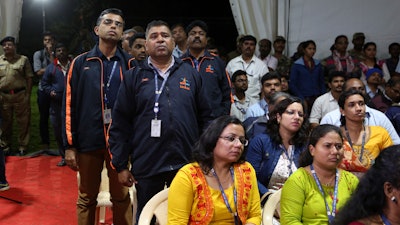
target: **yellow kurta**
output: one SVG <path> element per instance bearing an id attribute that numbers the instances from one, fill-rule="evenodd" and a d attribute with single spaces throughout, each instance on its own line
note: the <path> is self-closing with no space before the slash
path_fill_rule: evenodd
<path id="1" fill-rule="evenodd" d="M 228 211 L 220 191 L 209 187 L 198 163 L 192 163 L 181 168 L 175 177 L 170 187 L 168 199 L 168 224 L 173 225 L 182 224 L 180 225 L 195 224 L 209 224 L 230 225 L 234 224 L 234 220 L 232 214 Z M 234 166 L 235 178 L 235 185 L 237 193 L 237 201 L 238 211 L 234 205 L 233 186 L 224 190 L 233 211 L 238 213 L 242 223 L 252 223 L 258 225 L 261 223 L 261 214 L 260 201 L 256 177 L 254 169 L 248 162 Z"/>

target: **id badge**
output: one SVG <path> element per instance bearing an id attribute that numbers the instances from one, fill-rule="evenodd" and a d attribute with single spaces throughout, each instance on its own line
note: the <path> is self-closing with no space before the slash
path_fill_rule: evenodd
<path id="1" fill-rule="evenodd" d="M 104 124 L 109 124 L 111 121 L 111 109 L 106 108 L 104 111 L 103 118 Z"/>
<path id="2" fill-rule="evenodd" d="M 151 137 L 160 137 L 161 135 L 161 120 L 153 119 L 151 121 Z"/>

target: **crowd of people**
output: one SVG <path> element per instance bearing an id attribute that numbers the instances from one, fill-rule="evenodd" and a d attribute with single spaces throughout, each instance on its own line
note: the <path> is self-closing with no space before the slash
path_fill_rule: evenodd
<path id="1" fill-rule="evenodd" d="M 154 20 L 144 29 L 138 26 L 124 30 L 124 16 L 121 10 L 112 8 L 103 11 L 97 19 L 94 31 L 99 40 L 90 48 L 73 58 L 64 43 L 56 42 L 54 34 L 47 32 L 43 35 L 43 48 L 34 53 L 32 66 L 27 57 L 17 54 L 15 37 L 4 37 L 0 42 L 4 52 L 0 59 L 1 146 L 0 163 L 0 190 L 4 191 L 10 188 L 6 178 L 4 154 L 10 154 L 12 143 L 12 123 L 14 114 L 19 127 L 17 154 L 23 156 L 29 148 L 30 100 L 33 76 L 39 77 L 37 100 L 40 114 L 40 136 L 43 149 L 48 149 L 50 143 L 48 125 L 49 117 L 61 160 L 56 166 L 67 166 L 80 174 L 77 214 L 78 224 L 93 224 L 103 166 L 107 166 L 113 210 L 113 224 L 132 224 L 132 208 L 128 188 L 135 184 L 137 195 L 138 217 L 147 202 L 165 186 L 169 187 L 168 224 L 261 224 L 261 208 L 270 194 L 282 189 L 280 220 L 281 224 L 400 224 L 399 188 L 400 132 L 400 44 L 392 43 L 389 47 L 390 59 L 376 59 L 376 43 L 366 42 L 364 33 L 358 32 L 352 36 L 353 49 L 348 50 L 349 40 L 346 35 L 337 35 L 331 48 L 331 55 L 319 60 L 314 58 L 318 43 L 310 39 L 301 42 L 296 53 L 291 58 L 284 54 L 286 39 L 279 35 L 272 41 L 264 38 L 259 41 L 253 35 L 238 35 L 236 49 L 225 56 L 214 46 L 206 22 L 199 20 L 191 21 L 188 25 L 178 24 L 171 27 L 163 20 Z M 363 201 L 365 208 L 356 209 L 359 201 Z M 381 207 L 375 208 L 374 201 Z"/>

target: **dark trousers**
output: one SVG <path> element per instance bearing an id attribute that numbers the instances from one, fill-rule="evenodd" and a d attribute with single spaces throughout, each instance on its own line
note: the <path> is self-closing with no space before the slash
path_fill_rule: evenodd
<path id="1" fill-rule="evenodd" d="M 4 153 L 2 148 L 0 148 L 0 183 L 7 183 L 6 178 L 5 164 L 5 160 Z"/>
<path id="2" fill-rule="evenodd" d="M 168 188 L 169 187 L 173 179 L 178 171 L 174 169 L 174 171 L 165 172 L 151 177 L 139 179 L 138 178 L 138 182 L 135 186 L 137 194 L 137 202 L 138 206 L 137 211 L 136 217 L 137 215 L 137 222 L 139 217 L 142 210 L 147 202 L 155 195 L 159 192 L 163 190 L 166 184 Z"/>
<path id="3" fill-rule="evenodd" d="M 39 121 L 39 127 L 41 140 L 41 144 L 49 145 L 50 141 L 49 134 L 49 118 L 50 100 L 50 96 L 45 93 L 44 91 L 38 90 L 37 97 L 39 112 L 40 116 Z"/>
<path id="4" fill-rule="evenodd" d="M 59 154 L 62 156 L 63 160 L 65 156 L 65 152 L 63 147 L 62 132 L 61 114 L 62 102 L 60 101 L 53 101 L 51 102 L 50 113 L 50 119 L 53 129 L 54 135 L 57 145 L 59 152 Z"/>

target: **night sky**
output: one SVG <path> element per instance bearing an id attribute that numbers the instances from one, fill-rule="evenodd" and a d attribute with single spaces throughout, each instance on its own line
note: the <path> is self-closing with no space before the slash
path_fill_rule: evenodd
<path id="1" fill-rule="evenodd" d="M 201 1 L 179 0 L 155 0 L 145 1 L 123 0 L 98 0 L 92 11 L 95 17 L 89 22 L 94 23 L 98 15 L 104 9 L 101 4 L 122 9 L 125 15 L 126 28 L 130 28 L 134 26 L 139 25 L 145 28 L 147 23 L 155 19 L 163 19 L 171 25 L 180 22 L 186 25 L 191 21 L 197 19 L 205 20 L 209 27 L 209 36 L 216 38 L 216 43 L 231 52 L 235 47 L 235 41 L 237 34 L 236 28 L 230 7 L 229 0 L 205 0 Z M 20 32 L 19 53 L 26 55 L 31 58 L 34 51 L 41 48 L 43 27 L 42 18 L 42 9 L 41 0 L 24 0 Z M 54 27 L 63 27 L 61 29 L 64 34 L 58 35 L 58 40 L 65 42 L 69 42 L 79 25 L 79 23 L 73 18 L 77 18 L 75 10 L 77 5 L 80 0 L 45 0 L 46 24 L 46 30 L 52 30 L 54 33 Z M 91 31 L 94 25 L 90 24 Z"/>

